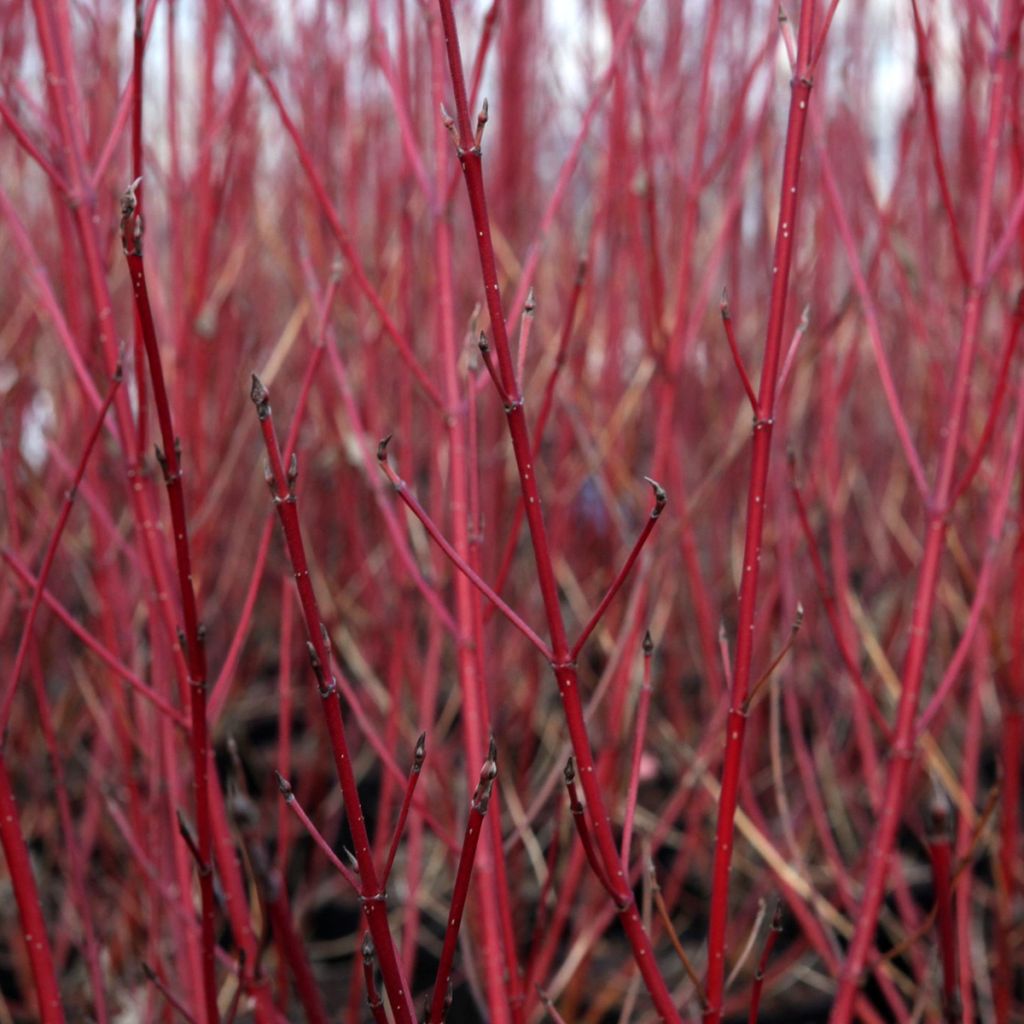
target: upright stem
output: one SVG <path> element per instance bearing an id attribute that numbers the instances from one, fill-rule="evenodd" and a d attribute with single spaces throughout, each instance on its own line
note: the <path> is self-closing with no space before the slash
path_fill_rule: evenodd
<path id="1" fill-rule="evenodd" d="M 748 1020 L 750 1024 L 757 1024 L 759 1007 L 768 963 L 773 949 L 782 930 L 782 904 L 780 900 L 776 905 L 769 931 L 757 966 L 751 991 Z"/>
<path id="2" fill-rule="evenodd" d="M 345 734 L 337 680 L 334 674 L 328 637 L 314 593 L 299 522 L 294 489 L 298 470 L 295 454 L 286 471 L 272 418 L 268 392 L 254 374 L 251 395 L 256 407 L 268 457 L 267 479 L 283 529 L 305 623 L 311 660 L 318 681 L 322 707 L 358 866 L 362 909 L 379 959 L 384 983 L 395 1019 L 400 1024 L 415 1024 L 407 983 L 398 960 L 387 917 L 387 896 L 381 885 L 373 858 L 352 761 Z"/>
<path id="3" fill-rule="evenodd" d="M 652 692 L 651 677 L 651 660 L 653 653 L 653 641 L 648 630 L 643 639 L 643 675 L 637 705 L 633 747 L 622 834 L 621 855 L 622 862 L 628 869 L 630 862 L 630 853 L 638 793 L 642 759 Z"/>
<path id="4" fill-rule="evenodd" d="M 210 750 L 206 704 L 207 667 L 205 648 L 205 628 L 200 624 L 193 580 L 190 547 L 182 478 L 180 443 L 175 435 L 146 282 L 141 245 L 141 223 L 136 216 L 135 183 L 122 198 L 122 233 L 138 319 L 149 368 L 163 449 L 157 448 L 157 456 L 162 468 L 170 507 L 177 574 L 184 620 L 183 643 L 188 666 L 191 730 L 191 748 L 196 805 L 197 850 L 201 901 L 202 980 L 204 1005 L 208 1024 L 219 1021 L 215 967 L 216 935 L 216 902 L 213 883 L 211 813 L 209 783 Z"/>
<path id="5" fill-rule="evenodd" d="M 800 168 L 811 87 L 811 47 L 816 0 L 805 0 L 801 5 L 797 68 L 792 80 L 779 211 L 772 270 L 772 289 L 763 365 L 753 429 L 753 449 L 747 505 L 746 526 L 739 603 L 737 644 L 727 730 L 714 853 L 708 943 L 707 1008 L 703 1017 L 716 1024 L 721 1019 L 726 963 L 729 882 L 750 684 L 756 608 L 777 382 L 794 245 Z"/>
<path id="6" fill-rule="evenodd" d="M 449 992 L 451 974 L 457 941 L 468 892 L 476 852 L 488 808 L 497 771 L 494 743 L 492 739 L 488 756 L 482 767 L 478 784 L 473 796 L 447 919 L 447 925 L 427 1024 L 443 1024 Z"/>
<path id="7" fill-rule="evenodd" d="M 583 710 L 576 665 L 573 660 L 560 605 L 554 567 L 544 523 L 522 393 L 515 372 L 504 315 L 482 173 L 481 122 L 474 136 L 455 20 L 451 0 L 438 0 L 457 112 L 458 155 L 466 183 L 502 390 L 507 398 L 505 405 L 506 419 L 518 472 L 540 590 L 551 636 L 552 666 L 563 705 L 568 729 L 596 839 L 597 851 L 612 892 L 618 914 L 660 1018 L 675 1022 L 680 1019 L 656 961 L 650 939 L 644 929 L 616 847 L 610 815 L 597 777 Z"/>
<path id="8" fill-rule="evenodd" d="M 938 584 L 941 557 L 945 544 L 949 504 L 982 314 L 984 293 L 983 281 L 992 215 L 996 165 L 1003 119 L 1006 80 L 1010 58 L 1008 43 L 1020 16 L 1020 0 L 1003 0 L 993 62 L 993 74 L 971 263 L 972 284 L 968 292 L 958 353 L 951 383 L 951 395 L 944 427 L 945 441 L 937 479 L 928 497 L 926 537 L 916 591 L 892 748 L 892 759 L 884 788 L 884 799 L 870 843 L 870 862 L 855 926 L 830 1017 L 830 1024 L 848 1024 L 852 1017 L 860 978 L 871 949 L 889 874 L 889 860 L 896 838 L 911 767 L 914 763 L 918 708 L 929 645 L 931 621 Z"/>
<path id="9" fill-rule="evenodd" d="M 20 828 L 17 808 L 15 804 L 4 755 L 0 749 L 0 843 L 3 849 L 19 914 L 43 1024 L 64 1024 L 65 1019 L 55 972 L 52 952 L 48 938 L 27 848 Z"/>

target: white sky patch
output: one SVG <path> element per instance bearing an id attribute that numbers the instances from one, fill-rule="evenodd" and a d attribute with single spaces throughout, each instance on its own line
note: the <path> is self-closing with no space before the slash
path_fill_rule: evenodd
<path id="1" fill-rule="evenodd" d="M 32 401 L 24 415 L 22 426 L 20 452 L 25 461 L 34 471 L 38 471 L 43 467 L 48 455 L 46 439 L 48 434 L 53 428 L 55 421 L 53 400 L 49 391 L 41 389 L 34 394 Z"/>
<path id="2" fill-rule="evenodd" d="M 874 58 L 869 101 L 871 109 L 865 125 L 871 130 L 875 188 L 880 200 L 885 203 L 893 187 L 898 155 L 898 130 L 904 110 L 913 102 L 917 84 L 916 75 L 917 46 L 910 12 L 893 9 L 876 1 L 874 5 L 878 13 L 873 51 Z"/>

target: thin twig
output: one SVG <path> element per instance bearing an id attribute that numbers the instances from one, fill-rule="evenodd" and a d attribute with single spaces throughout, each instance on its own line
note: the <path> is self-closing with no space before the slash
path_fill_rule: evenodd
<path id="1" fill-rule="evenodd" d="M 598 606 L 571 649 L 571 660 L 575 661 L 587 640 L 600 621 L 609 606 L 623 585 L 662 513 L 667 502 L 667 495 L 663 487 L 656 481 L 649 477 L 645 477 L 654 494 L 654 503 L 643 528 L 629 555 Z"/>
<path id="2" fill-rule="evenodd" d="M 414 515 L 452 563 L 533 645 L 547 660 L 551 660 L 552 654 L 549 648 L 539 636 L 479 575 L 456 551 L 409 489 L 405 482 L 390 465 L 387 453 L 391 436 L 387 435 L 378 446 L 378 461 L 398 496 Z"/>

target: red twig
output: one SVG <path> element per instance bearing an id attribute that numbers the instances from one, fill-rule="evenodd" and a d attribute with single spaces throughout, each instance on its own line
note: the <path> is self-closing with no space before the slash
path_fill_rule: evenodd
<path id="1" fill-rule="evenodd" d="M 972 483 L 991 442 L 1010 380 L 1009 368 L 1024 324 L 1024 290 L 1018 293 L 1014 310 L 1011 317 L 999 365 L 996 371 L 996 388 L 988 403 L 989 409 L 985 424 L 971 457 L 960 478 L 952 489 L 950 504 L 955 505 Z"/>
<path id="2" fill-rule="evenodd" d="M 496 754 L 493 738 L 488 756 L 482 767 L 478 784 L 473 796 L 458 866 L 452 898 L 448 913 L 445 935 L 431 1004 L 426 1024 L 442 1024 L 446 1015 L 446 1001 L 449 997 L 452 969 L 457 941 L 468 892 L 477 847 L 489 805 L 497 770 Z"/>
<path id="3" fill-rule="evenodd" d="M 755 416 L 758 410 L 758 399 L 751 382 L 737 344 L 730 308 L 724 292 L 720 305 L 721 318 L 734 364 Z"/>
<path id="4" fill-rule="evenodd" d="M 704 1018 L 713 1024 L 721 1020 L 725 976 L 729 886 L 735 819 L 743 761 L 743 746 L 746 722 L 745 707 L 749 699 L 758 586 L 777 382 L 795 237 L 800 165 L 811 90 L 810 65 L 816 0 L 803 0 L 801 7 L 797 69 L 792 80 L 781 189 L 779 218 L 772 264 L 772 289 L 763 365 L 755 417 L 739 605 L 737 643 L 720 794 L 712 876 L 712 891 L 708 937 L 707 1009 Z"/>
<path id="5" fill-rule="evenodd" d="M 195 1019 L 189 1012 L 178 996 L 174 994 L 149 964 L 142 962 L 142 969 L 147 978 L 161 994 L 171 1008 L 185 1020 L 187 1024 L 196 1024 Z"/>
<path id="6" fill-rule="evenodd" d="M 495 365 L 485 332 L 480 332 L 478 347 L 488 374 L 504 406 L 510 406 L 512 401 L 505 389 L 499 371 Z"/>
<path id="7" fill-rule="evenodd" d="M 387 456 L 388 445 L 391 439 L 390 435 L 381 441 L 378 447 L 378 461 L 399 497 L 415 516 L 453 564 L 534 646 L 549 661 L 552 655 L 550 649 L 536 633 L 479 575 L 454 549 L 422 506 L 409 490 L 406 484 L 391 466 Z"/>
<path id="8" fill-rule="evenodd" d="M 362 966 L 366 995 L 367 1004 L 375 1024 L 389 1024 L 383 1002 L 376 985 L 374 949 L 372 939 L 369 932 L 365 932 L 361 949 Z"/>
<path id="9" fill-rule="evenodd" d="M 594 848 L 586 818 L 585 808 L 580 800 L 576 785 L 576 767 L 574 758 L 570 756 L 564 768 L 564 777 L 568 793 L 573 821 L 588 863 L 600 883 L 611 895 L 615 893 L 608 880 L 603 866 Z"/>
<path id="10" fill-rule="evenodd" d="M 896 838 L 914 754 L 913 745 L 917 713 L 929 643 L 941 558 L 945 544 L 948 508 L 981 321 L 984 293 L 979 285 L 968 293 L 944 426 L 945 439 L 936 481 L 928 496 L 926 535 L 914 600 L 909 644 L 904 663 L 891 760 L 884 790 L 884 800 L 870 842 L 871 856 L 852 938 L 837 989 L 830 1021 L 834 1024 L 848 1024 L 852 1016 L 860 976 L 873 943 L 878 917 L 889 873 L 888 862 Z M 993 198 L 1010 63 L 1007 48 L 1011 32 L 1019 19 L 1019 5 L 1013 0 L 1003 0 L 995 54 L 972 255 L 972 279 L 979 282 L 984 271 L 993 209 Z"/>
<path id="11" fill-rule="evenodd" d="M 426 734 L 422 733 L 419 738 L 416 745 L 413 762 L 411 766 L 402 804 L 384 867 L 381 874 L 381 884 L 386 887 L 412 802 L 416 787 L 420 777 L 425 757 L 425 746 Z"/>
<path id="12" fill-rule="evenodd" d="M 105 399 L 89 433 L 72 482 L 67 491 L 37 577 L 33 586 L 32 597 L 13 664 L 0 708 L 0 735 L 6 731 L 11 707 L 37 615 L 43 599 L 55 555 L 73 506 L 77 489 L 81 482 L 90 456 L 98 438 L 108 411 L 122 379 L 121 370 L 119 366 Z"/>
<path id="13" fill-rule="evenodd" d="M 135 673 L 121 662 L 94 636 L 76 621 L 68 609 L 55 598 L 48 589 L 41 589 L 43 601 L 64 625 L 118 677 L 122 679 L 128 686 L 156 708 L 179 728 L 188 730 L 188 719 Z M 14 553 L 6 549 L 0 549 L 0 557 L 27 589 L 34 589 L 38 581 Z"/>
<path id="14" fill-rule="evenodd" d="M 205 646 L 205 629 L 200 623 L 193 579 L 190 545 L 182 477 L 180 444 L 174 430 L 147 287 L 142 252 L 142 224 L 137 215 L 136 189 L 140 183 L 137 178 L 123 194 L 121 200 L 121 236 L 132 284 L 138 322 L 149 368 L 163 449 L 157 448 L 157 457 L 162 469 L 170 507 L 175 557 L 184 621 L 184 644 L 188 667 L 191 726 L 191 748 L 196 807 L 201 904 L 202 969 L 203 998 L 208 1024 L 219 1020 L 215 971 L 216 915 L 212 870 L 212 829 L 209 786 L 210 750 L 207 717 L 207 668 Z"/>
<path id="15" fill-rule="evenodd" d="M 328 1018 L 305 950 L 293 924 L 292 913 L 284 878 L 270 856 L 267 842 L 263 834 L 260 810 L 245 790 L 245 774 L 234 738 L 229 738 L 228 747 L 234 771 L 230 780 L 231 794 L 229 806 L 241 839 L 246 858 L 259 889 L 274 942 L 293 977 L 297 994 L 308 1024 L 327 1024 Z M 235 993 L 236 1002 L 245 986 L 245 949 L 239 949 L 238 983 Z M 290 786 L 278 774 L 278 782 L 286 804 L 293 803 Z M 253 983 L 261 986 L 259 953 L 252 967 Z M 302 808 L 292 807 L 299 814 Z"/>
<path id="16" fill-rule="evenodd" d="M 143 214 L 143 158 L 142 135 L 143 113 L 143 67 L 145 44 L 142 9 L 142 0 L 136 0 L 133 39 L 133 69 L 131 86 L 132 104 L 132 128 L 131 139 L 133 195 L 135 205 L 134 217 L 141 229 Z M 140 453 L 147 448 L 148 411 L 145 373 L 144 340 L 142 336 L 141 319 L 137 317 L 134 324 L 135 330 L 134 348 L 135 364 L 135 380 L 138 404 L 136 450 Z"/>
<path id="17" fill-rule="evenodd" d="M 27 847 L 20 828 L 18 810 L 15 804 L 3 749 L 0 747 L 0 838 L 17 906 L 43 1024 L 63 1024 L 65 1018 L 54 966 L 53 955 L 39 901 L 38 889 L 33 875 Z"/>
<path id="18" fill-rule="evenodd" d="M 968 284 L 970 280 L 970 270 L 966 252 L 958 225 L 955 208 L 943 158 L 940 130 L 936 109 L 930 58 L 927 39 L 916 0 L 912 0 L 912 7 L 917 53 L 917 72 L 925 102 L 926 121 L 932 157 L 953 244 L 957 264 L 963 283 Z"/>
<path id="19" fill-rule="evenodd" d="M 622 835 L 622 863 L 628 868 L 630 861 L 630 852 L 645 737 L 652 692 L 651 677 L 651 660 L 654 648 L 653 641 L 648 629 L 643 640 L 643 676 L 637 706 L 634 739 Z"/>
<path id="20" fill-rule="evenodd" d="M 538 446 L 542 441 L 554 402 L 555 389 L 566 362 L 576 316 L 576 312 L 586 273 L 586 260 L 582 259 L 579 264 L 567 308 L 553 367 L 547 379 L 539 411 L 532 430 L 533 453 L 536 458 Z M 503 590 L 516 550 L 524 516 L 524 507 L 521 502 L 516 505 L 513 523 L 508 533 L 496 577 L 495 590 L 499 593 Z M 500 397 L 503 390 L 496 372 L 490 373 Z"/>
<path id="21" fill-rule="evenodd" d="M 70 187 L 66 180 L 30 137 L 5 100 L 0 99 L 0 114 L 11 133 L 26 152 L 45 173 L 59 192 L 65 196 L 70 195 Z"/>
<path id="22" fill-rule="evenodd" d="M 385 986 L 393 1014 L 400 1024 L 414 1024 L 410 994 L 399 963 L 387 920 L 385 890 L 379 885 L 341 714 L 341 704 L 329 646 L 310 578 L 310 570 L 300 529 L 295 492 L 298 464 L 294 452 L 286 472 L 272 418 L 268 391 L 253 374 L 251 392 L 268 456 L 267 479 L 282 526 L 300 600 L 325 720 L 336 770 L 342 791 L 345 812 L 352 834 L 358 866 L 362 907 L 380 962 Z"/>
<path id="23" fill-rule="evenodd" d="M 770 927 L 755 974 L 751 990 L 748 1020 L 750 1024 L 757 1024 L 760 1003 L 768 964 L 775 945 L 782 931 L 783 921 L 783 908 L 782 901 L 777 901 Z"/>
<path id="24" fill-rule="evenodd" d="M 892 730 L 881 711 L 874 696 L 868 689 L 856 659 L 846 639 L 839 616 L 837 599 L 829 583 L 819 547 L 807 513 L 806 506 L 796 479 L 794 458 L 790 457 L 789 462 L 790 485 L 798 516 L 799 523 L 810 553 L 814 575 L 822 603 L 825 608 L 832 634 L 851 679 L 858 692 L 858 699 L 867 710 L 884 737 L 891 740 Z"/>
<path id="25" fill-rule="evenodd" d="M 533 549 L 539 587 L 551 637 L 552 662 L 583 787 L 594 824 L 598 853 L 612 888 L 614 901 L 637 963 L 659 1014 L 671 1023 L 680 1020 L 659 968 L 650 941 L 639 919 L 632 890 L 626 882 L 600 786 L 595 776 L 593 755 L 584 717 L 578 677 L 566 632 L 533 463 L 533 451 L 507 333 L 485 193 L 479 132 L 473 132 L 457 28 L 451 0 L 438 0 L 457 112 L 457 152 L 466 184 L 502 390 L 509 400 L 505 412 Z"/>
<path id="26" fill-rule="evenodd" d="M 586 642 L 624 583 L 641 552 L 663 511 L 667 501 L 667 494 L 660 484 L 648 477 L 644 479 L 651 485 L 654 495 L 654 504 L 642 530 L 629 555 L 603 598 L 571 648 L 570 659 L 575 661 Z"/>
<path id="27" fill-rule="evenodd" d="M 280 92 L 262 56 L 257 48 L 250 25 L 233 0 L 226 0 L 227 6 L 246 48 L 278 111 L 283 127 L 292 141 L 301 166 L 356 283 L 373 307 L 380 319 L 385 332 L 394 343 L 400 357 L 435 406 L 444 408 L 442 397 L 411 349 L 407 340 L 397 327 L 381 297 L 370 281 L 352 242 L 345 230 L 306 145 L 287 110 Z"/>
<path id="28" fill-rule="evenodd" d="M 521 320 L 517 360 L 517 377 L 520 381 L 524 380 L 527 353 L 534 322 L 535 302 L 533 288 L 531 287 L 528 292 Z"/>

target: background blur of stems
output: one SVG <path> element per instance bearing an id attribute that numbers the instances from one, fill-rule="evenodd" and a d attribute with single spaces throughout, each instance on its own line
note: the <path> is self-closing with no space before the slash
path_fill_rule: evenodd
<path id="1" fill-rule="evenodd" d="M 263 446 L 248 395 L 252 370 L 269 390 L 283 456 L 297 455 L 296 508 L 337 679 L 354 774 L 378 873 L 395 853 L 388 883 L 390 933 L 417 1012 L 434 992 L 459 863 L 493 733 L 498 766 L 453 961 L 450 1020 L 652 1021 L 652 1005 L 606 889 L 591 867 L 562 776 L 571 749 L 551 668 L 536 648 L 550 642 L 501 405 L 477 342 L 493 336 L 456 148 L 438 107 L 456 112 L 436 4 L 149 0 L 140 6 L 145 55 L 141 134 L 133 125 L 134 4 L 121 0 L 0 3 L 0 705 L 6 730 L 0 754 L 0 1021 L 73 1020 L 205 1020 L 198 827 L 184 623 L 153 396 L 119 230 L 124 190 L 137 176 L 147 285 L 183 470 L 193 581 L 206 636 L 217 1017 L 363 1020 L 389 999 L 386 959 L 366 945 L 358 895 L 295 813 L 300 810 L 349 871 L 343 847 L 352 848 L 285 544 L 262 476 Z M 1018 0 L 839 3 L 813 73 L 795 225 L 778 223 L 791 72 L 802 11 L 819 41 L 831 3 L 702 2 L 456 3 L 472 121 L 488 97 L 483 166 L 498 275 L 569 639 L 583 631 L 649 521 L 652 475 L 668 494 L 664 515 L 576 660 L 597 776 L 660 971 L 684 1020 L 703 1013 L 715 833 L 750 498 L 765 509 L 725 934 L 725 1019 L 844 1020 L 1014 1021 L 1024 1012 L 1021 751 L 1024 740 L 1024 527 L 1020 491 L 1024 125 Z M 751 401 L 760 384 L 777 230 L 794 233 L 766 492 L 750 491 Z M 501 611 L 446 558 L 424 519 L 503 603 Z M 391 433 L 388 469 L 421 507 L 414 515 L 378 466 L 377 441 Z M 409 773 L 419 734 L 427 734 L 423 769 Z"/>

